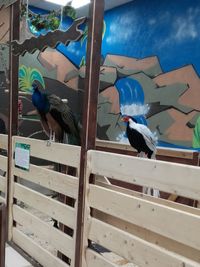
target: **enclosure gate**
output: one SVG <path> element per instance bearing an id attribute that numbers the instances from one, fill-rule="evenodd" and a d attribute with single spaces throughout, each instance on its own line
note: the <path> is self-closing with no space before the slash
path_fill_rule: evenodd
<path id="1" fill-rule="evenodd" d="M 80 147 L 54 143 L 47 145 L 47 142 L 33 139 L 18 137 L 13 137 L 13 153 L 16 143 L 30 145 L 30 150 L 31 162 L 29 171 L 21 169 L 15 166 L 13 161 L 12 167 L 11 196 L 11 201 L 9 204 L 11 208 L 9 228 L 9 240 L 12 241 L 42 265 L 50 267 L 60 267 L 69 266 L 57 257 L 59 251 L 71 260 L 71 267 L 74 263 L 75 239 L 76 217 L 76 202 L 78 194 L 78 178 L 56 171 L 52 169 L 52 163 L 56 165 L 59 171 L 61 165 L 70 166 L 77 169 L 77 176 L 80 163 Z M 74 206 L 65 205 L 51 196 L 53 192 L 66 195 L 74 200 Z M 59 230 L 53 226 L 52 218 L 66 226 L 71 230 L 69 235 Z M 46 161 L 44 166 L 38 166 L 38 159 Z M 51 190 L 49 197 L 46 189 Z"/>
<path id="2" fill-rule="evenodd" d="M 200 199 L 200 190 L 199 167 L 188 166 L 184 165 L 145 159 L 111 153 L 90 150 L 87 154 L 87 164 L 86 168 L 87 188 L 85 199 L 85 213 L 83 255 L 83 267 L 107 267 L 122 266 L 128 262 L 133 263 L 140 267 L 148 266 L 153 267 L 200 267 L 200 210 L 195 208 L 156 198 L 106 183 L 105 177 L 139 185 L 157 188 L 163 191 L 198 200 Z M 70 265 L 74 267 L 77 204 L 78 192 L 78 178 L 47 168 L 51 162 L 74 167 L 78 170 L 80 163 L 80 147 L 53 143 L 49 147 L 45 141 L 19 137 L 13 137 L 13 150 L 17 143 L 30 145 L 31 162 L 29 171 L 20 169 L 12 164 L 12 178 L 10 189 L 9 240 L 15 243 L 44 267 L 70 266 L 56 257 L 58 250 L 72 260 Z M 66 195 L 74 200 L 75 206 L 66 205 L 47 195 L 43 188 Z M 71 228 L 71 236 L 53 227 L 52 218 Z M 2 174 L 0 185 L 0 190 L 6 193 L 6 179 Z M 102 250 L 97 252 L 92 248 L 94 244 L 98 244 L 110 252 L 104 254 Z M 0 156 L 0 169 L 6 170 L 6 156 Z M 6 149 L 6 136 L 1 138 L 0 147 Z M 43 166 L 38 166 L 38 158 L 44 160 Z M 89 183 L 92 174 L 96 181 L 92 184 Z M 3 193 L 0 198 L 6 199 Z M 87 245 L 90 239 L 90 246 Z"/>
<path id="3" fill-rule="evenodd" d="M 163 191 L 199 200 L 200 196 L 200 172 L 199 167 L 188 166 L 184 165 L 140 158 L 99 151 L 89 151 L 87 165 L 87 182 L 91 174 L 98 176 L 95 184 L 88 184 L 88 193 L 86 197 L 86 202 L 89 208 L 93 209 L 92 216 L 88 213 L 85 230 L 85 240 L 90 240 L 100 245 L 121 257 L 117 262 L 120 266 L 129 262 L 136 264 L 136 266 L 166 267 L 179 266 L 196 267 L 200 266 L 200 210 L 195 208 L 179 204 L 162 199 L 153 197 L 112 185 L 106 184 L 103 177 L 111 178 L 126 182 L 159 189 Z M 86 261 L 88 267 L 111 267 L 117 265 L 109 261 L 109 256 L 106 258 L 90 249 L 86 247 Z"/>
<path id="4" fill-rule="evenodd" d="M 0 134 L 0 202 L 6 203 L 7 184 L 7 157 L 8 139 L 6 135 L 4 135 Z"/>

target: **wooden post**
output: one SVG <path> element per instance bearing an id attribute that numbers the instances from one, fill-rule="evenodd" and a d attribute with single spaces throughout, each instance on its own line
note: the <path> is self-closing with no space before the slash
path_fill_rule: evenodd
<path id="1" fill-rule="evenodd" d="M 9 114 L 8 137 L 8 157 L 7 180 L 7 198 L 6 196 L 7 202 L 7 222 L 9 222 L 9 214 L 11 214 L 11 210 L 8 210 L 12 207 L 8 204 L 12 202 L 10 194 L 11 190 L 11 179 L 12 157 L 12 137 L 13 135 L 17 135 L 18 129 L 18 78 L 19 60 L 18 56 L 14 56 L 12 53 L 12 48 L 10 45 L 9 58 L 10 56 L 9 61 L 10 75 L 9 79 L 10 81 L 9 96 Z M 20 24 L 20 1 L 18 0 L 10 7 L 10 41 L 15 40 L 19 40 Z"/>
<path id="2" fill-rule="evenodd" d="M 95 149 L 96 134 L 97 124 L 97 110 L 99 87 L 100 66 L 101 54 L 102 32 L 103 27 L 104 9 L 104 0 L 91 0 L 88 30 L 87 56 L 86 65 L 85 92 L 84 98 L 83 121 L 81 156 L 80 169 L 79 186 L 77 222 L 76 242 L 75 261 L 75 267 L 82 267 L 83 240 L 84 222 L 85 203 L 86 183 L 85 172 L 86 158 L 86 154 L 89 149 Z"/>
<path id="3" fill-rule="evenodd" d="M 5 208 L 5 204 L 1 203 L 0 204 L 0 267 L 5 267 L 5 233 L 6 225 Z"/>

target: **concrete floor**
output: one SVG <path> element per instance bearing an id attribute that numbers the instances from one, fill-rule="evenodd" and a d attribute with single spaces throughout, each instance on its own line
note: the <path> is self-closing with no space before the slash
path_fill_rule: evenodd
<path id="1" fill-rule="evenodd" d="M 6 262 L 5 267 L 32 267 L 32 265 L 17 252 L 11 247 L 7 245 L 6 246 Z"/>

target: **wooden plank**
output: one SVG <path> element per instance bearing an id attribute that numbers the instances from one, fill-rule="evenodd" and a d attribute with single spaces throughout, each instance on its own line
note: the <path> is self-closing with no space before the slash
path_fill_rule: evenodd
<path id="1" fill-rule="evenodd" d="M 6 156 L 4 156 L 0 155 L 0 169 L 4 171 L 7 171 L 7 162 L 8 160 Z"/>
<path id="2" fill-rule="evenodd" d="M 6 209 L 5 204 L 1 203 L 0 203 L 0 267 L 5 267 L 5 251 L 6 235 Z"/>
<path id="3" fill-rule="evenodd" d="M 116 265 L 116 264 L 109 261 L 100 254 L 90 249 L 87 249 L 86 252 L 86 257 L 87 267 L 119 267 L 119 265 Z"/>
<path id="4" fill-rule="evenodd" d="M 68 196 L 77 199 L 78 195 L 78 185 L 79 181 L 78 178 L 76 178 L 72 176 L 57 172 L 34 165 L 30 164 L 30 167 L 29 172 L 16 168 L 13 164 L 13 175 L 20 177 L 26 180 L 37 184 L 57 192 Z"/>
<path id="5" fill-rule="evenodd" d="M 6 199 L 0 196 L 0 203 L 6 203 Z"/>
<path id="6" fill-rule="evenodd" d="M 200 200 L 200 171 L 199 167 L 185 165 L 160 161 L 156 160 L 152 160 L 128 156 L 102 152 L 96 151 L 89 151 L 88 153 L 89 163 L 90 169 L 93 174 L 101 175 L 118 180 L 149 187 L 157 188 L 162 191 L 172 193 L 181 196 L 187 197 L 193 199 Z"/>
<path id="7" fill-rule="evenodd" d="M 1 191 L 5 193 L 6 191 L 6 180 L 4 176 L 3 178 L 0 174 L 0 191 Z"/>
<path id="8" fill-rule="evenodd" d="M 170 251 L 174 252 L 179 255 L 181 255 L 187 258 L 197 262 L 200 263 L 200 254 L 199 250 L 192 248 L 181 243 L 165 237 L 163 236 L 141 227 L 136 225 L 117 218 L 110 215 L 97 210 L 93 210 L 93 217 L 99 220 L 109 224 L 115 227 L 131 234 L 149 242 L 157 245 Z"/>
<path id="9" fill-rule="evenodd" d="M 196 249 L 200 249 L 200 231 L 196 230 L 200 228 L 200 216 L 198 216 L 168 207 L 164 206 L 145 200 L 139 199 L 135 197 L 126 195 L 122 193 L 112 191 L 112 190 L 96 186 L 97 185 L 90 185 L 89 198 L 88 196 L 90 206 L 111 215 L 142 227 L 164 236 L 192 247 Z"/>
<path id="10" fill-rule="evenodd" d="M 14 186 L 14 198 L 15 198 L 27 204 L 57 220 L 73 229 L 75 225 L 76 220 L 75 219 L 75 209 L 69 206 L 50 198 L 30 189 L 23 186 L 19 184 L 15 183 Z"/>
<path id="11" fill-rule="evenodd" d="M 95 184 L 100 186 L 103 187 L 110 189 L 114 191 L 119 192 L 142 199 L 150 201 L 154 203 L 155 203 L 169 207 L 187 212 L 195 215 L 200 216 L 200 209 L 199 209 L 185 205 L 175 202 L 169 201 L 169 199 L 156 198 L 152 196 L 144 194 L 140 192 L 138 192 L 124 188 L 103 182 L 96 181 Z"/>
<path id="12" fill-rule="evenodd" d="M 90 223 L 89 234 L 88 238 L 119 255 L 124 258 L 133 263 L 139 266 L 160 267 L 182 267 L 180 266 L 189 267 L 200 267 L 200 264 L 194 261 L 188 259 L 175 253 L 166 250 L 154 244 L 152 244 L 135 236 L 131 235 L 112 226 L 93 218 L 92 218 Z"/>
<path id="13" fill-rule="evenodd" d="M 89 7 L 88 27 L 87 46 L 86 69 L 84 87 L 84 99 L 82 121 L 83 125 L 82 129 L 81 150 L 80 170 L 79 181 L 79 194 L 77 216 L 76 248 L 75 261 L 75 267 L 82 267 L 83 265 L 82 261 L 85 256 L 85 251 L 83 251 L 84 246 L 87 236 L 85 236 L 84 222 L 85 210 L 86 206 L 85 203 L 86 195 L 87 179 L 85 175 L 85 171 L 87 160 L 87 150 L 95 148 L 95 144 L 97 127 L 97 111 L 100 80 L 101 51 L 103 23 L 104 21 L 104 16 L 105 0 L 91 0 Z"/>
<path id="14" fill-rule="evenodd" d="M 177 201 L 175 200 L 179 197 L 177 195 L 173 194 L 171 194 L 168 198 L 168 200 L 173 201 Z"/>
<path id="15" fill-rule="evenodd" d="M 44 222 L 40 219 L 23 209 L 16 205 L 14 205 L 13 208 L 13 220 L 20 224 L 27 229 L 31 230 L 31 232 L 32 232 L 50 244 L 55 248 L 72 259 L 74 256 L 74 243 L 73 238 L 65 234 L 54 227 Z"/>
<path id="16" fill-rule="evenodd" d="M 42 247 L 35 242 L 29 238 L 24 234 L 17 229 L 15 228 L 13 228 L 13 242 L 26 252 L 28 254 L 36 260 L 43 266 L 46 267 L 68 267 L 69 265 L 60 260 Z"/>
<path id="17" fill-rule="evenodd" d="M 193 154 L 197 152 L 198 151 L 193 150 L 181 149 L 175 149 L 171 148 L 157 147 L 157 153 L 155 154 L 170 157 L 175 157 L 187 159 L 193 159 Z M 133 151 L 136 152 L 136 150 L 132 148 L 129 144 L 121 143 L 112 141 L 96 140 L 96 146 L 100 147 L 109 148 L 115 150 Z"/>
<path id="18" fill-rule="evenodd" d="M 0 134 L 0 148 L 3 149 L 7 150 L 8 148 L 8 136 L 4 134 Z"/>
<path id="19" fill-rule="evenodd" d="M 31 156 L 47 160 L 66 165 L 71 166 L 77 168 L 79 168 L 80 160 L 80 147 L 71 145 L 64 144 L 52 142 L 50 146 L 47 146 L 47 141 L 40 140 L 28 138 L 14 136 L 14 142 L 16 142 L 28 144 L 31 146 Z"/>

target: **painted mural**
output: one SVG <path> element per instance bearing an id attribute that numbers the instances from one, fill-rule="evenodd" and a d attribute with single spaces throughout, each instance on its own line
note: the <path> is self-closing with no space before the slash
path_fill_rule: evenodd
<path id="1" fill-rule="evenodd" d="M 127 4 L 109 11 L 105 13 L 103 37 L 99 95 L 97 135 L 99 139 L 127 142 L 125 134 L 125 126 L 121 121 L 121 113 L 136 117 L 139 122 L 148 125 L 151 130 L 157 134 L 161 146 L 192 148 L 200 148 L 200 82 L 199 78 L 200 68 L 200 27 L 199 23 L 200 7 L 200 0 L 164 1 L 135 0 Z M 84 36 L 79 42 L 71 43 L 67 46 L 59 44 L 56 49 L 48 49 L 43 52 L 36 52 L 32 55 L 27 54 L 20 58 L 20 65 L 37 70 L 43 77 L 45 84 L 46 92 L 55 93 L 63 98 L 67 98 L 69 104 L 81 122 L 82 109 L 83 105 L 87 32 L 86 27 Z M 45 138 L 37 117 L 28 95 L 20 94 L 23 104 L 22 118 L 20 118 L 20 134 L 27 136 L 32 136 L 38 138 Z M 23 21 L 22 26 L 23 39 L 33 34 Z M 62 24 L 63 29 L 69 27 L 72 21 L 64 17 Z M 41 12 L 40 10 L 32 9 L 32 12 Z"/>
<path id="2" fill-rule="evenodd" d="M 10 11 L 9 7 L 5 8 L 5 6 L 1 6 L 0 9 L 0 96 L 1 94 L 0 101 L 0 133 L 6 134 L 5 133 L 7 132 L 8 124 L 8 83 L 9 55 L 9 48 L 7 44 L 6 46 L 6 42 L 9 41 L 9 27 Z"/>
<path id="3" fill-rule="evenodd" d="M 118 119 L 120 113 L 136 116 L 141 123 L 148 124 L 152 131 L 155 131 L 159 139 L 159 145 L 174 147 L 199 148 L 200 89 L 199 77 L 200 67 L 200 58 L 199 49 L 200 35 L 199 28 L 200 0 L 191 1 L 187 0 L 181 1 L 161 1 L 135 0 L 135 1 L 107 12 L 105 15 L 106 31 L 102 47 L 102 64 L 103 76 L 101 73 L 100 98 L 100 106 L 98 110 L 99 136 L 103 133 L 103 138 L 122 141 L 126 141 L 123 132 L 123 128 Z M 78 66 L 84 53 L 84 49 L 80 49 L 80 44 L 73 43 L 67 48 L 61 44 L 57 49 Z M 102 89 L 102 81 L 104 85 Z"/>

